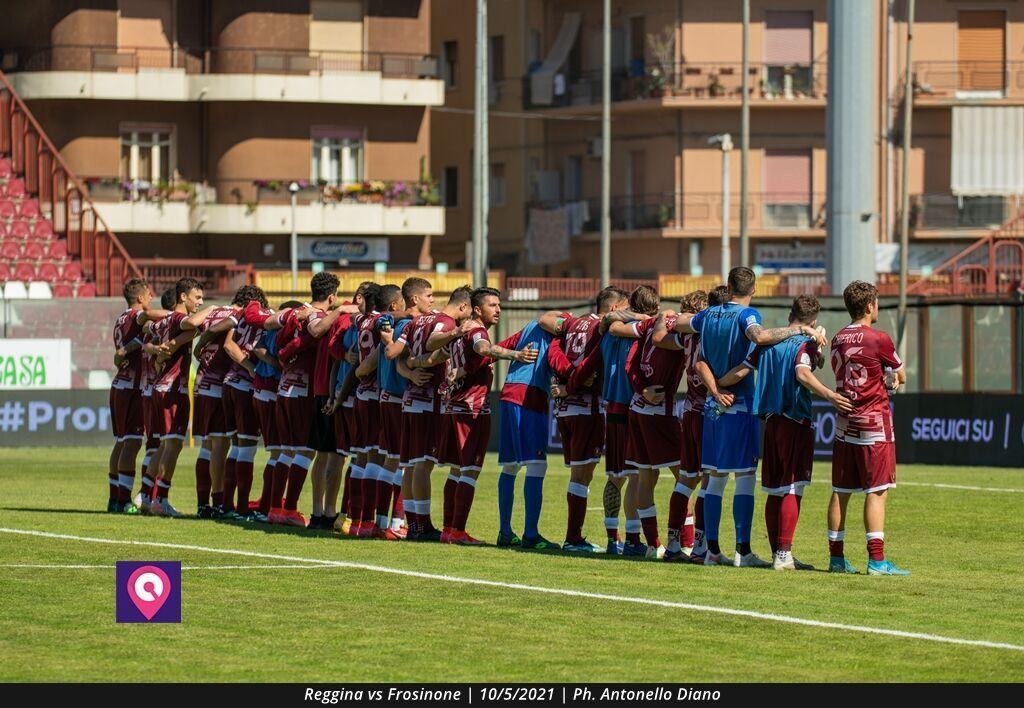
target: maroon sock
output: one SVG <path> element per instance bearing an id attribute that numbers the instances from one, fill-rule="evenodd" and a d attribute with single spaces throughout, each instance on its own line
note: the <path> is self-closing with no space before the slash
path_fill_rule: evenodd
<path id="1" fill-rule="evenodd" d="M 363 524 L 375 524 L 377 481 L 375 477 L 364 477 L 361 486 L 362 500 L 359 517 Z"/>
<path id="2" fill-rule="evenodd" d="M 269 505 L 270 509 L 281 508 L 289 474 L 290 464 L 283 464 L 279 462 L 274 468 Z"/>
<path id="3" fill-rule="evenodd" d="M 363 479 L 356 477 L 351 480 L 347 490 L 348 516 L 355 523 L 361 522 L 362 506 L 362 501 Z"/>
<path id="4" fill-rule="evenodd" d="M 293 463 L 289 468 L 288 472 L 284 506 L 285 510 L 293 511 L 297 510 L 297 505 L 308 473 L 307 469 Z"/>
<path id="5" fill-rule="evenodd" d="M 674 490 L 670 498 L 668 521 L 668 529 L 674 531 L 681 531 L 686 518 L 689 497 L 679 492 Z"/>
<path id="6" fill-rule="evenodd" d="M 404 501 L 401 490 L 401 485 L 399 484 L 393 485 L 393 491 L 392 489 L 393 498 L 391 512 L 391 519 L 398 519 L 403 518 L 404 510 Z"/>
<path id="7" fill-rule="evenodd" d="M 695 531 L 704 532 L 704 521 L 703 514 L 704 498 L 698 491 L 694 506 L 694 527 Z"/>
<path id="8" fill-rule="evenodd" d="M 263 475 L 263 483 L 258 506 L 260 512 L 265 515 L 269 514 L 270 505 L 270 501 L 272 497 L 273 477 L 276 464 L 271 464 L 269 462 L 264 468 Z"/>
<path id="9" fill-rule="evenodd" d="M 640 544 L 640 533 L 626 532 L 626 542 L 632 544 Z"/>
<path id="10" fill-rule="evenodd" d="M 452 523 L 452 528 L 459 531 L 465 531 L 466 526 L 471 509 L 475 494 L 475 484 L 462 482 L 456 485 Z"/>
<path id="11" fill-rule="evenodd" d="M 379 517 L 389 518 L 392 504 L 392 486 L 390 479 L 385 480 L 378 480 L 376 487 L 376 515 Z"/>
<path id="12" fill-rule="evenodd" d="M 613 541 L 618 542 L 620 539 L 619 534 L 617 528 L 606 528 L 606 534 L 609 541 Z"/>
<path id="13" fill-rule="evenodd" d="M 170 482 L 164 482 L 162 479 L 157 485 L 156 489 L 157 499 L 164 500 L 168 497 L 171 484 Z"/>
<path id="14" fill-rule="evenodd" d="M 218 507 L 222 507 L 223 505 L 224 496 L 223 491 L 219 492 L 211 492 L 211 502 L 213 506 Z"/>
<path id="15" fill-rule="evenodd" d="M 780 498 L 780 511 L 777 542 L 779 550 L 786 551 L 790 551 L 792 548 L 793 539 L 799 516 L 799 507 L 800 497 L 794 494 L 788 494 Z"/>
<path id="16" fill-rule="evenodd" d="M 446 480 L 443 490 L 443 528 L 451 528 L 454 521 L 455 499 L 459 484 L 457 480 L 449 476 Z"/>
<path id="17" fill-rule="evenodd" d="M 693 520 L 693 516 L 687 516 L 684 522 L 681 535 L 681 545 L 685 548 L 693 548 L 695 541 L 695 536 Z"/>
<path id="18" fill-rule="evenodd" d="M 119 474 L 119 486 L 117 491 L 118 497 L 118 501 L 123 502 L 128 502 L 131 498 L 131 493 L 134 485 L 135 471 L 133 468 L 132 470 L 122 471 Z M 132 481 L 128 487 L 120 486 L 120 475 L 125 475 L 132 478 Z"/>
<path id="19" fill-rule="evenodd" d="M 237 489 L 238 503 L 236 508 L 238 512 L 244 514 L 248 512 L 249 508 L 249 499 L 253 482 L 254 472 L 254 466 L 252 462 L 246 461 L 247 462 L 240 461 L 236 462 Z"/>
<path id="20" fill-rule="evenodd" d="M 870 561 L 883 561 L 885 557 L 884 554 L 884 538 L 869 538 L 867 541 L 867 549 Z"/>
<path id="21" fill-rule="evenodd" d="M 209 505 L 212 485 L 210 470 L 210 459 L 197 459 L 195 467 L 197 503 L 200 506 Z"/>
<path id="22" fill-rule="evenodd" d="M 222 505 L 225 510 L 229 510 L 234 509 L 234 500 L 237 481 L 237 461 L 229 456 L 226 461 L 225 467 L 225 471 L 222 488 Z"/>
<path id="23" fill-rule="evenodd" d="M 580 544 L 583 540 L 582 531 L 585 519 L 587 504 L 587 497 L 583 497 L 567 492 L 566 495 L 568 514 L 567 521 L 567 529 L 565 539 L 568 544 Z"/>
<path id="24" fill-rule="evenodd" d="M 152 499 L 155 485 L 155 481 L 151 478 L 147 476 L 143 476 L 142 481 L 141 479 L 140 495 L 143 499 Z"/>
<path id="25" fill-rule="evenodd" d="M 769 543 L 773 554 L 778 549 L 779 545 L 780 514 L 782 505 L 782 497 L 775 495 L 767 495 L 765 503 L 765 520 Z"/>
<path id="26" fill-rule="evenodd" d="M 829 552 L 831 557 L 842 558 L 844 557 L 844 540 L 829 540 L 828 544 L 829 546 Z"/>
<path id="27" fill-rule="evenodd" d="M 158 482 L 162 479 L 162 475 L 157 475 L 154 481 L 151 482 L 149 492 L 151 500 L 155 500 L 157 497 L 157 488 Z"/>
<path id="28" fill-rule="evenodd" d="M 340 512 L 347 517 L 351 517 L 350 495 L 352 462 L 351 461 L 345 470 L 342 488 L 342 496 Z"/>
<path id="29" fill-rule="evenodd" d="M 660 546 L 660 541 L 658 533 L 657 515 L 652 515 L 640 519 L 643 532 L 647 545 L 656 548 Z"/>
<path id="30" fill-rule="evenodd" d="M 108 494 L 109 492 L 108 500 L 112 502 L 118 500 L 118 489 L 119 487 L 118 474 L 108 472 Z"/>

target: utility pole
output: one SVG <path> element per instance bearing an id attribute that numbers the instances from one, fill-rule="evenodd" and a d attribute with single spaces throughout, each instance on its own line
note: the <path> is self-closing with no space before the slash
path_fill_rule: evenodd
<path id="1" fill-rule="evenodd" d="M 472 265 L 473 281 L 476 288 L 487 284 L 487 250 L 489 203 L 489 141 L 487 121 L 488 117 L 488 57 L 487 0 L 476 0 L 475 92 L 474 131 L 474 170 L 472 250 Z"/>
<path id="2" fill-rule="evenodd" d="M 898 325 L 897 349 L 902 360 L 906 360 L 907 296 L 909 260 L 909 176 L 913 99 L 912 46 L 915 0 L 908 0 L 907 11 L 907 33 L 904 86 L 904 100 L 903 111 L 901 193 L 900 250 Z"/>
<path id="3" fill-rule="evenodd" d="M 611 132 L 610 119 L 611 89 L 611 39 L 610 0 L 603 0 L 602 59 L 602 116 L 601 189 L 601 228 L 600 243 L 601 283 L 602 287 L 609 287 L 611 278 L 611 246 L 610 201 Z"/>
<path id="4" fill-rule="evenodd" d="M 750 267 L 751 259 L 748 231 L 748 168 L 750 119 L 749 108 L 749 44 L 750 4 L 749 0 L 742 0 L 742 51 L 741 146 L 740 203 L 740 265 Z"/>
<path id="5" fill-rule="evenodd" d="M 291 233 L 289 246 L 291 271 L 292 287 L 293 293 L 298 291 L 298 250 L 296 214 L 297 214 L 297 195 L 300 189 L 298 183 L 293 181 L 289 184 L 288 189 L 290 193 L 291 215 Z"/>
<path id="6" fill-rule="evenodd" d="M 721 273 L 722 281 L 726 282 L 731 266 L 731 254 L 729 238 L 730 203 L 730 153 L 733 148 L 732 140 L 729 132 L 709 137 L 708 144 L 719 144 L 722 152 L 721 219 L 721 236 L 720 247 Z"/>

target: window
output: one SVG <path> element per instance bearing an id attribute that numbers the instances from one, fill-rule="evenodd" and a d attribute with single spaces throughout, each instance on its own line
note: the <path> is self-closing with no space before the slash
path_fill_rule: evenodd
<path id="1" fill-rule="evenodd" d="M 964 391 L 963 350 L 963 306 L 942 306 L 932 305 L 928 310 L 927 356 L 928 366 L 928 391 Z"/>
<path id="2" fill-rule="evenodd" d="M 492 207 L 504 205 L 506 198 L 506 190 L 505 167 L 504 163 L 491 163 L 490 168 L 489 193 L 489 202 Z"/>
<path id="3" fill-rule="evenodd" d="M 364 159 L 362 133 L 359 129 L 315 128 L 312 136 L 311 181 L 334 185 L 347 184 L 364 181 Z"/>
<path id="4" fill-rule="evenodd" d="M 811 224 L 811 151 L 807 149 L 765 149 L 765 160 L 764 224 L 766 228 L 799 229 L 809 229 Z"/>
<path id="5" fill-rule="evenodd" d="M 813 48 L 813 13 L 809 11 L 767 11 L 765 17 L 765 54 L 766 72 L 765 89 L 767 93 L 791 99 L 798 94 L 811 94 L 813 90 L 812 74 Z"/>
<path id="6" fill-rule="evenodd" d="M 502 35 L 490 36 L 489 57 L 488 63 L 489 65 L 490 81 L 492 84 L 504 81 L 505 77 L 505 61 L 504 38 Z"/>
<path id="7" fill-rule="evenodd" d="M 169 181 L 175 173 L 176 165 L 174 130 L 172 126 L 146 126 L 123 126 L 121 132 L 120 177 L 123 181 L 156 183 L 162 180 Z"/>
<path id="8" fill-rule="evenodd" d="M 634 77 L 645 76 L 645 40 L 646 36 L 644 15 L 628 18 L 628 51 L 629 75 Z"/>
<path id="9" fill-rule="evenodd" d="M 1013 373 L 1014 333 L 1012 308 L 1004 305 L 979 305 L 971 308 L 973 332 L 973 371 L 972 390 L 982 392 L 1003 392 L 1012 390 L 1014 377 Z"/>
<path id="10" fill-rule="evenodd" d="M 458 66 L 457 45 L 457 41 L 445 41 L 442 45 L 442 76 L 446 89 L 451 89 L 457 87 L 457 70 Z"/>
<path id="11" fill-rule="evenodd" d="M 958 94 L 964 97 L 1002 97 L 1005 87 L 1005 48 L 1006 14 L 1004 10 L 970 10 L 958 12 L 957 37 L 957 64 L 956 69 Z"/>
<path id="12" fill-rule="evenodd" d="M 448 207 L 457 207 L 459 187 L 458 182 L 458 167 L 445 167 L 442 176 L 441 192 L 443 197 L 443 206 Z"/>

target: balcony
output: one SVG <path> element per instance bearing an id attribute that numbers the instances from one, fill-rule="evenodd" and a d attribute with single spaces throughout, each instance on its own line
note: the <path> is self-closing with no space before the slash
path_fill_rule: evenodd
<path id="1" fill-rule="evenodd" d="M 926 61 L 914 63 L 914 75 L 913 82 L 915 103 L 926 105 L 945 105 L 966 101 L 981 101 L 1017 105 L 1024 102 L 1024 62 L 981 62 Z"/>
<path id="2" fill-rule="evenodd" d="M 218 180 L 208 184 L 181 182 L 153 184 L 142 182 L 121 182 L 114 178 L 91 178 L 86 180 L 92 199 L 98 204 L 97 208 L 115 231 L 126 233 L 270 235 L 292 233 L 289 184 L 292 180 Z M 309 183 L 305 180 L 296 180 L 302 187 L 297 195 L 296 224 L 298 233 L 310 235 L 342 234 L 395 236 L 444 234 L 444 208 L 438 205 L 436 185 L 429 182 L 395 182 L 373 181 L 343 186 Z"/>
<path id="3" fill-rule="evenodd" d="M 612 101 L 636 109 L 695 106 L 708 107 L 732 107 L 740 105 L 742 94 L 742 65 L 738 63 L 682 63 L 664 69 L 650 66 L 634 70 L 614 70 L 612 76 Z M 827 90 L 827 66 L 823 61 L 808 65 L 788 65 L 750 64 L 748 87 L 752 106 L 824 107 Z M 530 77 L 523 79 L 523 106 L 528 109 L 543 108 L 575 109 L 580 112 L 591 112 L 588 107 L 599 106 L 602 98 L 601 73 L 594 70 L 565 80 L 565 90 L 555 95 L 552 105 L 535 104 L 532 99 Z"/>
<path id="4" fill-rule="evenodd" d="M 178 101 L 257 101 L 392 105 L 443 105 L 443 83 L 437 77 L 437 57 L 426 55 L 371 52 L 325 52 L 263 48 L 135 48 L 62 45 L 3 50 L 0 65 L 24 99 L 83 99 Z"/>
<path id="5" fill-rule="evenodd" d="M 911 194 L 910 225 L 918 234 L 922 231 L 987 231 L 1001 226 L 1021 209 L 1020 197 L 989 196 L 961 196 L 949 194 Z"/>

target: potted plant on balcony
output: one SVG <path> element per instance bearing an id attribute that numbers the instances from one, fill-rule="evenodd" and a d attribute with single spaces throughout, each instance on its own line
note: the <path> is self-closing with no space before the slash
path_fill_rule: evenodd
<path id="1" fill-rule="evenodd" d="M 437 206 L 441 203 L 437 181 L 428 177 L 424 179 L 421 179 L 417 185 L 417 189 L 418 203 L 429 206 Z"/>
<path id="2" fill-rule="evenodd" d="M 657 66 L 652 68 L 650 73 L 652 81 L 652 95 L 656 97 L 662 97 L 668 94 L 671 80 L 674 75 L 675 49 L 675 29 L 667 25 L 660 34 L 647 34 L 647 40 L 649 49 L 655 60 Z"/>
<path id="3" fill-rule="evenodd" d="M 671 204 L 662 202 L 659 207 L 659 223 L 660 227 L 665 228 L 671 225 L 673 221 L 673 208 Z"/>
<path id="4" fill-rule="evenodd" d="M 723 95 L 725 91 L 723 85 L 720 80 L 718 72 L 713 71 L 708 74 L 708 84 L 707 88 L 709 97 L 717 97 Z"/>
<path id="5" fill-rule="evenodd" d="M 124 199 L 125 191 L 121 180 L 117 178 L 106 178 L 95 177 L 84 180 L 91 198 L 96 201 L 119 201 Z"/>

